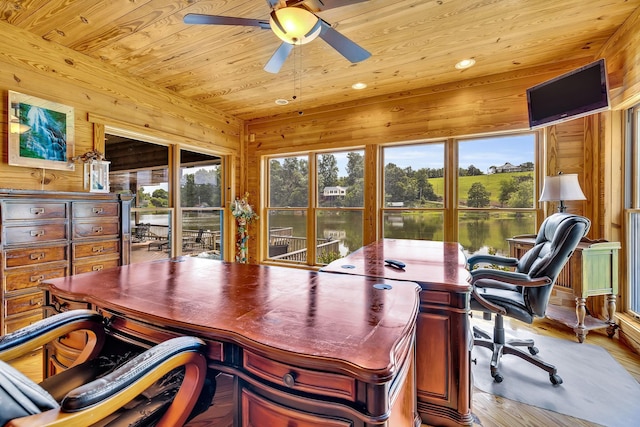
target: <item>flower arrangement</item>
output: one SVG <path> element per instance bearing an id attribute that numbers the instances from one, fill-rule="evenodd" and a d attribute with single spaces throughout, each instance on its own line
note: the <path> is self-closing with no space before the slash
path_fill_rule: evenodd
<path id="1" fill-rule="evenodd" d="M 253 210 L 251 206 L 248 201 L 249 193 L 245 193 L 245 194 L 242 198 L 236 197 L 232 209 L 232 213 L 238 222 L 239 221 L 244 220 L 245 223 L 249 223 L 259 218 L 257 214 Z"/>
<path id="2" fill-rule="evenodd" d="M 249 238 L 247 231 L 248 225 L 255 220 L 259 219 L 259 217 L 248 202 L 249 193 L 246 193 L 242 198 L 236 197 L 231 210 L 233 215 L 236 219 L 238 236 L 236 244 L 236 262 L 243 263 L 247 263 L 247 242 Z"/>

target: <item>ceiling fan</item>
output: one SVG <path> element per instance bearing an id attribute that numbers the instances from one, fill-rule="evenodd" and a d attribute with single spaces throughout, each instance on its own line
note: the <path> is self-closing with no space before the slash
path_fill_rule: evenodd
<path id="1" fill-rule="evenodd" d="M 254 26 L 264 29 L 271 29 L 283 42 L 264 67 L 265 71 L 272 73 L 278 73 L 294 46 L 308 43 L 319 36 L 326 42 L 352 63 L 363 61 L 371 56 L 369 52 L 334 29 L 325 21 L 318 17 L 315 12 L 366 1 L 368 0 L 266 0 L 272 10 L 269 21 L 265 20 L 214 15 L 192 14 L 184 15 L 184 22 L 188 24 L 223 25 Z"/>

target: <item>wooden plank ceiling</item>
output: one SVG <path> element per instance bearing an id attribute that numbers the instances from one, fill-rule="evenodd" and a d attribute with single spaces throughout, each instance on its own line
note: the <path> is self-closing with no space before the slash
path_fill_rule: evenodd
<path id="1" fill-rule="evenodd" d="M 372 56 L 363 62 L 352 64 L 319 38 L 294 50 L 278 74 L 268 73 L 262 69 L 281 42 L 271 31 L 256 27 L 188 25 L 182 22 L 186 13 L 209 14 L 268 20 L 270 8 L 266 0 L 18 0 L 0 2 L 0 18 L 49 40 L 92 57 L 186 97 L 246 120 L 305 110 L 382 95 L 405 93 L 430 86 L 565 61 L 590 62 L 614 32 L 640 5 L 640 0 L 372 0 L 322 11 L 317 14 L 341 33 L 371 52 Z M 461 71 L 453 67 L 458 60 L 472 57 L 478 62 L 474 67 Z M 369 87 L 358 92 L 350 87 L 357 82 L 365 82 Z M 284 106 L 274 104 L 279 97 L 292 102 Z"/>

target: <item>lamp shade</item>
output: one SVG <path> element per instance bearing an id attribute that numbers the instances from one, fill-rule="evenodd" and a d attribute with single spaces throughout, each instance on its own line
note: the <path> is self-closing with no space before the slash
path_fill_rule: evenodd
<path id="1" fill-rule="evenodd" d="M 539 201 L 555 201 L 578 200 L 587 200 L 579 184 L 577 174 L 561 174 L 545 177 L 542 193 Z"/>
<path id="2" fill-rule="evenodd" d="M 299 45 L 308 43 L 316 38 L 320 33 L 321 27 L 319 18 L 308 10 L 297 7 L 285 7 L 271 12 L 270 25 L 273 32 L 282 40 L 287 43 L 292 44 Z"/>

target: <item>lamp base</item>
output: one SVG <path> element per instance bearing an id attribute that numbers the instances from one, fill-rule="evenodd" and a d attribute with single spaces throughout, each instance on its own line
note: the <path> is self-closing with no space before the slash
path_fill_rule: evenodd
<path id="1" fill-rule="evenodd" d="M 566 206 L 565 206 L 563 201 L 561 200 L 560 199 L 560 203 L 558 207 L 558 212 L 562 213 L 566 212 Z"/>

